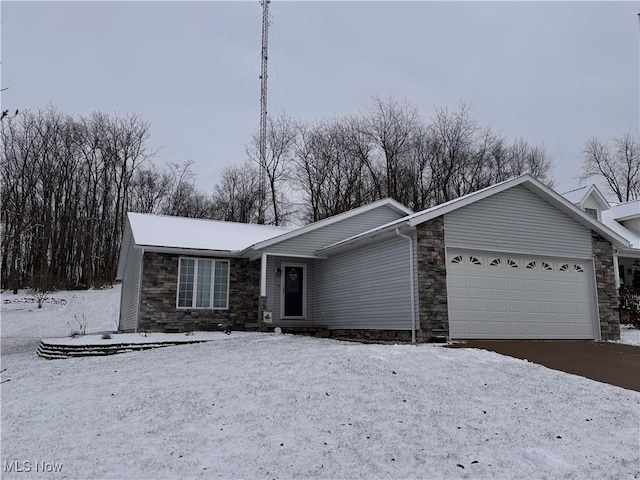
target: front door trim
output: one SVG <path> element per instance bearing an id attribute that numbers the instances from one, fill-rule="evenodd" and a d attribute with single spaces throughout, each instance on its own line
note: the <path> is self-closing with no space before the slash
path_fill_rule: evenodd
<path id="1" fill-rule="evenodd" d="M 281 265 L 281 317 L 283 319 L 306 319 L 307 297 L 307 285 L 308 281 L 307 276 L 307 265 L 302 263 L 295 263 L 283 262 Z M 302 290 L 302 316 L 297 316 L 285 315 L 286 307 L 286 297 L 285 293 L 286 279 L 285 275 L 288 267 L 301 268 L 303 273 Z"/>

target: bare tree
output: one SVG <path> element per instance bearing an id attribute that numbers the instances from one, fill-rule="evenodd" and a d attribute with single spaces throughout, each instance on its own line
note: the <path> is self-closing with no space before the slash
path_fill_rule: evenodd
<path id="1" fill-rule="evenodd" d="M 133 175 L 130 193 L 130 198 L 129 205 L 130 211 L 155 214 L 161 213 L 164 206 L 170 193 L 172 179 L 168 172 L 159 170 L 155 165 L 151 164 L 150 166 L 138 168 Z"/>
<path id="2" fill-rule="evenodd" d="M 380 153 L 384 176 L 384 182 L 378 180 L 376 184 L 379 196 L 387 196 L 401 201 L 405 200 L 401 194 L 399 184 L 402 171 L 410 170 L 408 166 L 413 138 L 420 129 L 421 123 L 415 107 L 406 102 L 400 103 L 391 97 L 386 100 L 374 97 L 372 104 L 364 118 L 365 131 Z M 380 170 L 375 169 L 373 165 L 368 164 L 369 170 L 374 177 L 378 177 Z M 383 192 L 381 187 L 383 183 L 385 187 Z"/>
<path id="3" fill-rule="evenodd" d="M 296 130 L 293 122 L 286 114 L 282 114 L 277 117 L 268 119 L 266 144 L 267 150 L 264 165 L 260 157 L 259 138 L 256 134 L 247 148 L 247 156 L 261 167 L 261 174 L 266 176 L 266 181 L 268 192 L 263 193 L 269 197 L 270 213 L 269 223 L 280 226 L 287 215 L 285 204 L 287 203 L 284 195 L 285 183 L 288 178 L 288 170 L 296 137 Z M 261 198 L 261 207 L 266 200 Z"/>
<path id="4" fill-rule="evenodd" d="M 363 160 L 363 146 L 359 141 L 358 130 L 353 130 L 354 124 L 348 120 L 344 121 L 335 120 L 333 121 L 299 126 L 299 133 L 295 148 L 294 161 L 294 178 L 306 204 L 304 214 L 305 220 L 314 221 L 347 211 L 371 201 L 373 192 L 371 179 L 366 160 Z"/>
<path id="5" fill-rule="evenodd" d="M 583 171 L 582 180 L 594 177 L 598 177 L 604 180 L 608 188 L 620 202 L 626 202 L 640 198 L 640 136 L 628 132 L 618 137 L 613 137 L 611 145 L 605 143 L 594 137 L 586 141 L 583 153 Z"/>
<path id="6" fill-rule="evenodd" d="M 139 163 L 148 157 L 145 146 L 149 126 L 135 116 L 113 118 L 99 113 L 77 120 L 50 107 L 37 112 L 21 112 L 21 116 L 2 121 L 2 148 L 0 155 L 2 170 L 2 269 L 9 274 L 2 277 L 3 287 L 17 288 L 28 285 L 34 288 L 68 287 L 79 285 L 96 285 L 113 282 L 132 176 Z"/>
<path id="7" fill-rule="evenodd" d="M 244 223 L 258 222 L 259 208 L 260 186 L 259 182 L 260 168 L 253 162 L 248 161 L 240 165 L 227 167 L 222 171 L 221 180 L 215 187 L 213 198 L 213 215 L 215 219 Z"/>

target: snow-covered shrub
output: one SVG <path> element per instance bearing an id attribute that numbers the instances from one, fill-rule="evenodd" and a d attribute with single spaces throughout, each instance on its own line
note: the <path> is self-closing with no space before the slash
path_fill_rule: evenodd
<path id="1" fill-rule="evenodd" d="M 113 338 L 112 337 L 110 333 L 109 333 L 104 333 L 101 338 L 105 340 Z"/>
<path id="2" fill-rule="evenodd" d="M 619 303 L 620 322 L 623 324 L 630 324 L 640 329 L 640 271 L 636 270 L 633 275 L 631 285 L 622 285 L 619 289 Z"/>
<path id="3" fill-rule="evenodd" d="M 44 301 L 48 298 L 48 294 L 49 292 L 45 290 L 38 287 L 34 287 L 36 288 L 29 289 L 29 294 L 34 300 L 37 304 L 38 308 L 42 308 Z"/>
<path id="4" fill-rule="evenodd" d="M 74 314 L 74 319 L 78 326 L 72 326 L 68 321 L 67 323 L 71 330 L 70 337 L 74 337 L 83 336 L 87 334 L 87 322 L 86 318 L 84 314 L 82 315 L 82 319 L 78 319 L 77 315 Z"/>

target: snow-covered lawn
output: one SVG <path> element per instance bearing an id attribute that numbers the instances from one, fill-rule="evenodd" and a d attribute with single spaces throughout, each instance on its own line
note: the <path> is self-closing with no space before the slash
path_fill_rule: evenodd
<path id="1" fill-rule="evenodd" d="M 621 325 L 620 332 L 621 336 L 619 344 L 621 343 L 640 346 L 640 330 L 630 325 Z"/>
<path id="2" fill-rule="evenodd" d="M 68 335 L 73 316 L 85 313 L 90 333 L 112 329 L 118 302 L 119 289 L 60 293 L 67 305 L 48 304 L 44 311 L 16 303 L 2 305 L 2 446 L 2 478 L 440 478 L 640 478 L 640 394 L 482 350 L 444 348 L 430 345 L 365 345 L 289 335 L 262 334 L 104 357 L 47 361 L 36 356 L 37 338 Z M 36 473 L 37 466 L 52 469 L 55 461 L 63 467 L 59 473 Z M 32 472 L 15 472 L 23 468 L 28 461 Z"/>

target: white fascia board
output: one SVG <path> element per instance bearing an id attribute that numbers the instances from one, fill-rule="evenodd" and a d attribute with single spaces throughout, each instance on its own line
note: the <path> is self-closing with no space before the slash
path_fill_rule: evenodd
<path id="1" fill-rule="evenodd" d="M 369 204 L 310 224 L 300 228 L 252 245 L 246 249 L 260 250 L 281 242 L 318 229 L 372 210 L 384 206 L 388 206 L 403 214 L 410 214 L 412 211 L 393 199 L 387 198 Z"/>
<path id="2" fill-rule="evenodd" d="M 258 251 L 251 252 L 242 252 L 246 254 L 242 255 L 252 261 L 260 259 L 264 255 L 272 257 L 301 258 L 304 259 L 309 259 L 328 258 L 324 256 L 312 255 L 289 254 L 280 252 Z"/>
<path id="3" fill-rule="evenodd" d="M 240 252 L 236 251 L 226 251 L 202 249 L 195 249 L 171 247 L 167 247 L 148 245 L 136 245 L 136 247 L 142 247 L 145 252 L 162 253 L 185 255 L 201 257 L 220 257 L 218 258 L 241 257 Z"/>
<path id="4" fill-rule="evenodd" d="M 618 257 L 629 258 L 633 258 L 635 259 L 640 258 L 640 248 L 620 248 L 618 252 Z"/>
<path id="5" fill-rule="evenodd" d="M 626 221 L 635 219 L 640 218 L 640 213 L 636 214 L 634 214 L 625 216 L 623 217 L 615 218 L 615 221 L 620 222 L 626 222 Z"/>

